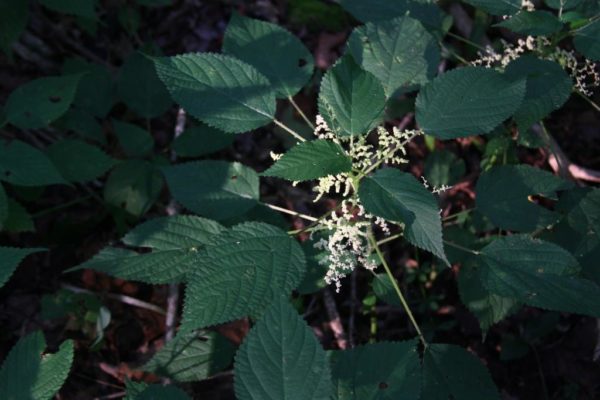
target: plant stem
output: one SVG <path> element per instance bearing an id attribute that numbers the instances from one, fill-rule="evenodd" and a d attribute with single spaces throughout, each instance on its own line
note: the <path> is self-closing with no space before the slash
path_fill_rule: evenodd
<path id="1" fill-rule="evenodd" d="M 307 117 L 302 110 L 293 99 L 292 95 L 287 98 L 295 109 L 300 115 L 310 128 L 314 131 L 315 127 L 313 124 Z"/>
<path id="2" fill-rule="evenodd" d="M 273 122 L 278 126 L 290 134 L 299 141 L 302 142 L 303 142 L 307 139 L 305 139 L 300 135 L 296 132 L 288 127 L 277 119 L 273 119 Z"/>
<path id="3" fill-rule="evenodd" d="M 308 226 L 304 228 L 290 231 L 286 232 L 290 235 L 294 235 L 302 233 L 311 231 L 315 227 L 324 219 L 331 215 L 332 213 L 336 211 L 341 207 L 341 203 L 334 208 L 334 209 L 329 211 L 318 218 Z"/>
<path id="4" fill-rule="evenodd" d="M 33 218 L 37 218 L 53 212 L 61 210 L 72 206 L 86 201 L 92 198 L 92 196 L 91 195 L 87 195 L 71 201 L 60 205 L 43 210 L 40 211 L 32 215 Z"/>
<path id="5" fill-rule="evenodd" d="M 270 204 L 266 203 L 262 203 L 264 204 L 268 207 L 274 210 L 284 213 L 302 218 L 307 220 L 309 221 L 316 222 L 320 219 L 311 216 L 293 211 L 285 208 Z"/>
<path id="6" fill-rule="evenodd" d="M 420 340 L 425 348 L 427 348 L 428 344 L 424 337 L 420 328 L 414 317 L 410 308 L 399 287 L 397 282 L 392 273 L 390 268 L 375 239 L 371 233 L 368 236 L 369 241 L 375 250 L 383 265 L 387 275 L 393 286 L 399 299 L 409 318 L 418 335 Z"/>
<path id="7" fill-rule="evenodd" d="M 467 39 L 459 35 L 457 35 L 449 31 L 445 33 L 451 37 L 480 50 L 485 51 L 486 49 L 482 46 Z"/>
<path id="8" fill-rule="evenodd" d="M 577 96 L 578 95 L 591 105 L 595 110 L 600 112 L 600 106 L 588 97 L 582 93 L 578 91 L 576 91 Z"/>
<path id="9" fill-rule="evenodd" d="M 473 209 L 467 209 L 462 211 L 461 211 L 447 216 L 441 219 L 444 222 L 454 218 L 464 214 L 467 214 L 475 210 Z"/>
<path id="10" fill-rule="evenodd" d="M 403 236 L 403 233 L 399 233 L 385 238 L 377 242 L 377 245 L 381 245 L 392 241 Z"/>
<path id="11" fill-rule="evenodd" d="M 481 252 L 470 249 L 452 242 L 445 240 L 443 242 L 448 245 L 457 249 L 476 255 L 480 255 L 482 253 Z"/>

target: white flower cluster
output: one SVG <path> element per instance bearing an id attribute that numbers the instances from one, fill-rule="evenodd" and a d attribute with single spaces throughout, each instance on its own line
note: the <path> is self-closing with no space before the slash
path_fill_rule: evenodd
<path id="1" fill-rule="evenodd" d="M 452 188 L 452 186 L 446 185 L 445 184 L 439 187 L 435 186 L 432 187 L 424 176 L 421 177 L 424 187 L 429 190 L 431 190 L 432 193 L 437 194 L 444 192 Z"/>

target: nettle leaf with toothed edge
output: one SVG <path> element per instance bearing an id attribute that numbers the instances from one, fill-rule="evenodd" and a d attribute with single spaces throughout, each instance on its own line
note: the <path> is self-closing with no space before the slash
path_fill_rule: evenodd
<path id="1" fill-rule="evenodd" d="M 490 14 L 495 15 L 501 16 L 506 15 L 512 15 L 520 11 L 522 6 L 522 0 L 462 0 L 465 2 L 472 5 L 482 9 Z"/>
<path id="2" fill-rule="evenodd" d="M 171 57 L 155 58 L 154 62 L 159 76 L 171 94 L 174 100 L 193 116 L 214 127 L 230 133 L 241 133 L 255 129 L 270 123 L 274 118 L 276 107 L 274 91 L 268 79 L 253 67 L 231 56 L 208 53 L 195 53 Z"/>
<path id="3" fill-rule="evenodd" d="M 589 59 L 596 61 L 600 61 L 600 20 L 595 20 L 595 21 L 583 27 L 575 32 L 573 42 L 576 49 Z"/>
<path id="4" fill-rule="evenodd" d="M 421 399 L 434 400 L 446 400 L 450 399 L 471 400 L 501 400 L 498 391 L 486 368 L 476 356 L 459 346 L 446 344 L 431 344 L 424 350 L 423 363 L 423 390 Z"/>
<path id="5" fill-rule="evenodd" d="M 294 181 L 304 181 L 351 171 L 352 167 L 352 161 L 345 153 L 343 148 L 338 144 L 328 140 L 313 140 L 299 143 L 287 152 L 268 169 L 260 175 L 267 176 L 273 176 Z"/>
<path id="6" fill-rule="evenodd" d="M 521 11 L 510 18 L 494 25 L 496 27 L 502 27 L 523 35 L 540 36 L 549 36 L 559 31 L 563 28 L 563 24 L 553 13 L 542 10 L 537 10 L 533 11 Z"/>
<path id="7" fill-rule="evenodd" d="M 135 228 L 122 239 L 123 243 L 129 246 L 136 247 L 151 248 L 151 252 L 141 254 L 135 251 L 123 248 L 107 247 L 90 260 L 71 270 L 76 270 L 85 268 L 103 272 L 116 277 L 155 284 L 181 281 L 188 272 L 197 264 L 200 250 L 224 229 L 221 225 L 214 221 L 195 216 L 177 216 L 157 218 L 146 222 Z"/>
<path id="8" fill-rule="evenodd" d="M 359 65 L 367 71 L 376 76 L 383 86 L 387 97 L 391 96 L 399 90 L 404 91 L 410 90 L 426 83 L 437 74 L 437 69 L 440 58 L 440 51 L 436 39 L 422 25 L 418 20 L 408 17 L 400 17 L 395 19 L 374 23 L 368 23 L 355 29 L 349 38 L 348 47 L 350 53 Z"/>
<path id="9" fill-rule="evenodd" d="M 416 119 L 421 129 L 427 133 L 439 139 L 451 139 L 473 135 L 489 133 L 515 113 L 520 106 L 525 95 L 526 85 L 526 79 L 511 81 L 500 72 L 482 67 L 463 67 L 451 71 L 439 76 L 421 89 L 416 101 Z"/>
<path id="10" fill-rule="evenodd" d="M 574 313 L 600 317 L 600 287 L 591 281 L 577 277 L 580 268 L 578 262 L 571 254 L 557 245 L 528 237 L 524 235 L 516 235 L 497 239 L 481 250 L 481 278 L 484 285 L 492 292 L 502 296 L 514 298 L 528 305 L 550 310 Z"/>
<path id="11" fill-rule="evenodd" d="M 258 317 L 276 296 L 290 294 L 302 280 L 306 266 L 304 254 L 299 244 L 284 231 L 268 224 L 252 222 L 237 225 L 219 235 L 201 252 L 194 269 L 188 277 L 183 314 L 182 329 L 187 330 L 209 326 L 248 316 Z"/>
<path id="12" fill-rule="evenodd" d="M 38 252 L 46 251 L 46 249 L 40 248 L 22 248 L 4 247 L 0 247 L 0 288 L 7 282 L 22 260 L 29 255 Z"/>
<path id="13" fill-rule="evenodd" d="M 333 354 L 332 374 L 335 392 L 337 400 L 368 400 L 391 399 L 419 400 L 421 392 L 421 363 L 417 348 L 418 343 L 417 339 L 401 342 L 383 342 L 358 346 L 349 350 L 337 351 Z"/>
<path id="14" fill-rule="evenodd" d="M 266 77 L 272 84 L 277 97 L 282 98 L 294 96 L 308 81 L 312 75 L 314 67 L 314 61 L 312 55 L 299 39 L 286 30 L 275 24 L 241 16 L 234 12 L 227 27 L 223 41 L 223 52 L 228 53 L 251 65 Z"/>
<path id="15" fill-rule="evenodd" d="M 340 136 L 357 135 L 364 135 L 377 126 L 383 119 L 383 114 L 385 106 L 385 97 L 383 88 L 374 75 L 360 68 L 350 56 L 344 56 L 326 73 L 321 82 L 318 102 L 319 112 L 332 130 Z"/>
<path id="16" fill-rule="evenodd" d="M 331 373 L 326 355 L 312 330 L 283 296 L 278 296 L 246 337 L 236 355 L 234 370 L 234 384 L 236 397 L 240 400 L 330 400 L 332 395 Z"/>
<path id="17" fill-rule="evenodd" d="M 359 190 L 359 197 L 367 212 L 390 221 L 402 222 L 405 226 L 404 231 L 404 236 L 409 242 L 418 247 L 429 251 L 449 265 L 443 248 L 442 227 L 439 207 L 433 195 L 412 175 L 392 168 L 384 168 L 362 181 Z"/>

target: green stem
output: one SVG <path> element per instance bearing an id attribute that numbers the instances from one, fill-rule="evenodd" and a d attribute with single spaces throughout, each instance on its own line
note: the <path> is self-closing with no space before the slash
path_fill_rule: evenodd
<path id="1" fill-rule="evenodd" d="M 591 105 L 596 111 L 600 112 L 600 106 L 588 97 L 582 93 L 578 91 L 576 91 L 577 96 L 578 95 Z"/>
<path id="2" fill-rule="evenodd" d="M 63 204 L 43 210 L 36 213 L 31 216 L 35 218 L 43 216 L 47 214 L 67 208 L 73 205 L 75 205 L 86 201 L 92 198 L 91 194 L 86 196 L 82 197 Z"/>
<path id="3" fill-rule="evenodd" d="M 476 255 L 480 255 L 481 253 L 478 251 L 473 250 L 457 244 L 446 240 L 442 241 L 449 246 L 460 250 L 466 252 Z"/>
<path id="4" fill-rule="evenodd" d="M 277 119 L 273 119 L 273 122 L 278 126 L 290 134 L 299 141 L 302 142 L 303 142 L 307 139 L 305 139 L 300 135 L 296 132 L 288 127 Z"/>
<path id="5" fill-rule="evenodd" d="M 463 37 L 459 35 L 457 35 L 449 31 L 446 34 L 451 37 L 480 50 L 485 51 L 486 49 L 482 46 Z"/>
<path id="6" fill-rule="evenodd" d="M 475 209 L 467 209 L 447 216 L 443 218 L 442 219 L 443 222 L 445 222 L 452 219 L 465 214 L 471 213 Z"/>
<path id="7" fill-rule="evenodd" d="M 379 241 L 377 243 L 379 246 L 383 244 L 387 243 L 403 236 L 403 233 L 399 233 L 394 235 L 393 235 Z"/>
<path id="8" fill-rule="evenodd" d="M 307 117 L 299 106 L 294 101 L 292 96 L 289 96 L 288 99 L 297 112 L 299 113 L 302 118 L 313 131 L 315 128 L 315 126 L 313 124 Z"/>
<path id="9" fill-rule="evenodd" d="M 422 332 L 410 308 L 399 287 L 397 282 L 392 273 L 390 268 L 375 239 L 371 233 L 368 236 L 369 241 L 380 259 L 388 277 L 392 284 L 401 303 L 418 335 L 421 342 L 426 349 L 428 344 L 422 333 Z"/>
<path id="10" fill-rule="evenodd" d="M 262 203 L 272 209 L 290 215 L 299 217 L 305 219 L 309 221 L 314 222 L 318 221 L 318 218 L 317 218 L 291 210 L 285 208 L 270 204 L 266 203 Z"/>
<path id="11" fill-rule="evenodd" d="M 341 206 L 340 202 L 334 209 L 329 211 L 321 216 L 309 225 L 308 226 L 301 229 L 294 230 L 286 232 L 290 235 L 296 235 L 305 232 L 309 232 L 313 230 L 321 221 L 329 216 L 334 212 L 338 210 Z"/>

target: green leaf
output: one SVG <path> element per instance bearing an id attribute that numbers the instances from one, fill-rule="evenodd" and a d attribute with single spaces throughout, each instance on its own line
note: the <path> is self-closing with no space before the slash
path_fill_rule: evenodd
<path id="1" fill-rule="evenodd" d="M 313 57 L 300 40 L 286 30 L 277 25 L 259 20 L 244 17 L 234 12 L 229 22 L 223 41 L 223 52 L 228 53 L 249 64 L 266 77 L 272 84 L 276 97 L 285 98 L 294 96 L 308 81 L 312 75 L 314 67 Z"/>
<path id="2" fill-rule="evenodd" d="M 82 141 L 75 139 L 64 139 L 56 142 L 47 148 L 47 154 L 49 158 L 54 164 L 62 176 L 69 182 L 83 182 L 90 181 L 103 175 L 114 165 L 114 160 L 97 147 L 88 144 Z"/>
<path id="3" fill-rule="evenodd" d="M 22 260 L 29 255 L 37 252 L 46 251 L 45 249 L 39 248 L 22 248 L 0 247 L 0 287 L 2 287 L 8 280 Z"/>
<path id="4" fill-rule="evenodd" d="M 148 388 L 149 384 L 142 382 L 135 382 L 130 380 L 126 378 L 125 383 L 126 394 L 123 400 L 135 400 L 142 392 Z"/>
<path id="5" fill-rule="evenodd" d="M 519 12 L 510 18 L 494 25 L 496 27 L 500 27 L 508 29 L 516 33 L 534 36 L 549 36 L 562 30 L 563 24 L 555 15 L 547 11 L 541 10 L 537 10 L 533 11 L 523 11 Z"/>
<path id="6" fill-rule="evenodd" d="M 573 41 L 576 49 L 584 55 L 585 57 L 594 61 L 600 61 L 600 20 L 595 20 L 595 21 L 583 27 L 575 32 Z"/>
<path id="7" fill-rule="evenodd" d="M 13 233 L 32 232 L 35 230 L 33 219 L 27 210 L 20 204 L 12 198 L 8 198 L 7 207 L 8 205 L 8 214 L 3 227 L 5 231 Z"/>
<path id="8" fill-rule="evenodd" d="M 514 298 L 528 305 L 545 309 L 589 315 L 600 317 L 600 287 L 591 281 L 575 277 L 580 268 L 575 258 L 565 250 L 554 244 L 538 240 L 522 235 L 515 235 L 497 239 L 481 251 L 481 279 L 487 289 L 500 296 Z"/>
<path id="9" fill-rule="evenodd" d="M 22 0 L 6 0 L 1 2 L 0 3 L 0 49 L 10 56 L 12 44 L 18 39 L 25 28 L 27 24 L 29 16 L 29 2 Z"/>
<path id="10" fill-rule="evenodd" d="M 443 261 L 448 264 L 444 250 L 442 240 L 441 219 L 438 205 L 432 193 L 430 192 L 410 174 L 391 168 L 385 168 L 376 172 L 373 176 L 365 178 L 361 183 L 359 190 L 359 197 L 367 212 L 385 219 L 405 223 L 404 236 L 411 244 L 431 252 Z"/>
<path id="11" fill-rule="evenodd" d="M 571 95 L 573 84 L 571 79 L 561 66 L 553 61 L 543 60 L 533 56 L 524 55 L 511 62 L 505 69 L 505 76 L 514 82 L 526 78 L 526 90 L 523 102 L 513 117 L 521 130 L 525 130 L 536 122 L 541 120 L 547 116 L 553 111 L 561 108 Z"/>
<path id="12" fill-rule="evenodd" d="M 235 136 L 218 130 L 204 124 L 191 127 L 185 130 L 182 135 L 176 138 L 172 146 L 178 157 L 199 157 L 213 153 L 229 146 L 233 143 Z"/>
<path id="13" fill-rule="evenodd" d="M 235 350 L 232 343 L 219 334 L 212 332 L 190 332 L 177 335 L 155 354 L 149 362 L 144 365 L 143 370 L 181 382 L 198 381 L 203 380 L 226 368 L 232 361 Z"/>
<path id="14" fill-rule="evenodd" d="M 209 125 L 229 133 L 242 133 L 266 125 L 273 120 L 276 109 L 275 95 L 269 80 L 251 66 L 233 57 L 208 53 L 193 53 L 167 58 L 156 58 L 154 62 L 159 76 L 172 95 L 173 99 L 189 113 Z"/>
<path id="15" fill-rule="evenodd" d="M 331 399 L 332 391 L 330 372 L 326 355 L 312 331 L 283 296 L 277 298 L 245 338 L 236 356 L 234 371 L 235 378 L 234 382 L 236 397 L 240 400 L 327 400 Z"/>
<path id="16" fill-rule="evenodd" d="M 129 160 L 119 164 L 113 169 L 108 177 L 104 190 L 104 200 L 115 208 L 123 210 L 134 216 L 140 216 L 150 209 L 157 199 L 163 187 L 163 179 L 159 170 L 155 165 L 150 162 L 142 160 Z"/>
<path id="17" fill-rule="evenodd" d="M 440 50 L 436 40 L 423 26 L 418 20 L 408 17 L 401 17 L 389 20 L 374 23 L 369 23 L 355 29 L 350 37 L 348 47 L 350 53 L 361 67 L 376 76 L 382 84 L 388 98 L 398 91 L 407 91 L 426 83 L 437 74 L 437 69 L 440 59 Z"/>
<path id="18" fill-rule="evenodd" d="M 49 9 L 56 12 L 83 17 L 91 19 L 96 19 L 96 14 L 95 10 L 96 0 L 40 0 L 40 3 Z"/>
<path id="19" fill-rule="evenodd" d="M 499 228 L 509 230 L 528 232 L 550 225 L 558 221 L 560 215 L 541 206 L 528 199 L 530 195 L 538 195 L 553 198 L 555 192 L 573 187 L 571 183 L 563 180 L 546 171 L 527 165 L 507 165 L 494 167 L 481 175 L 477 183 L 476 190 L 477 197 L 476 201 L 477 209 L 494 223 Z"/>
<path id="20" fill-rule="evenodd" d="M 225 230 L 221 225 L 213 221 L 194 216 L 173 216 L 153 219 L 140 225 L 127 234 L 122 240 L 127 246 L 151 249 L 151 251 L 140 254 L 134 251 L 115 247 L 106 247 L 90 260 L 78 266 L 74 270 L 85 268 L 103 272 L 122 279 L 133 280 L 149 283 L 164 283 L 181 281 L 190 270 L 194 269 L 198 261 L 198 251 L 211 241 L 211 237 L 216 235 Z"/>
<path id="21" fill-rule="evenodd" d="M 525 94 L 526 80 L 510 81 L 502 74 L 494 70 L 481 67 L 465 67 L 456 69 L 441 75 L 425 86 L 419 93 L 416 103 L 416 118 L 419 125 L 425 132 L 440 139 L 450 139 L 480 134 L 489 133 L 512 115 L 520 106 Z"/>
<path id="22" fill-rule="evenodd" d="M 299 143 L 287 152 L 268 169 L 261 174 L 264 176 L 273 176 L 278 177 L 292 181 L 304 181 L 351 171 L 352 167 L 352 161 L 346 154 L 343 148 L 338 144 L 328 140 L 313 140 Z"/>
<path id="23" fill-rule="evenodd" d="M 425 162 L 424 174 L 430 184 L 436 187 L 440 187 L 443 185 L 450 185 L 455 183 L 465 174 L 466 168 L 464 160 L 462 158 L 458 158 L 453 152 L 443 149 L 441 150 L 436 150 L 428 156 Z"/>
<path id="24" fill-rule="evenodd" d="M 388 304 L 396 306 L 403 306 L 399 299 L 391 282 L 387 274 L 376 274 L 373 279 L 372 284 L 373 291 L 376 297 L 380 300 Z"/>
<path id="25" fill-rule="evenodd" d="M 338 400 L 368 400 L 391 399 L 419 400 L 421 389 L 421 366 L 419 355 L 417 351 L 417 339 L 401 342 L 386 342 L 363 345 L 347 350 L 335 352 L 332 370 L 333 381 Z"/>
<path id="26" fill-rule="evenodd" d="M 11 349 L 0 370 L 0 398 L 8 400 L 19 400 L 23 399 L 40 400 L 47 400 L 53 397 L 61 388 L 69 373 L 74 356 L 73 344 L 70 340 L 63 342 L 57 353 L 42 355 L 46 345 L 42 331 L 37 331 L 24 337 Z"/>
<path id="27" fill-rule="evenodd" d="M 92 140 L 105 146 L 107 142 L 102 127 L 96 118 L 90 114 L 77 108 L 73 108 L 66 113 L 56 124 L 59 128 L 72 131 L 82 138 Z"/>
<path id="28" fill-rule="evenodd" d="M 237 225 L 219 235 L 199 254 L 196 266 L 188 278 L 183 315 L 182 329 L 191 329 L 208 326 L 247 316 L 259 316 L 275 296 L 289 294 L 301 282 L 305 269 L 305 257 L 299 244 L 284 231 L 271 225 L 253 222 Z"/>
<path id="29" fill-rule="evenodd" d="M 520 11 L 522 6 L 522 0 L 463 0 L 463 1 L 476 7 L 480 8 L 490 14 L 499 16 L 508 15 L 512 15 Z"/>
<path id="30" fill-rule="evenodd" d="M 423 360 L 423 388 L 422 399 L 433 400 L 446 400 L 450 399 L 471 400 L 501 400 L 498 392 L 487 370 L 478 358 L 459 346 L 444 344 L 430 344 L 425 350 Z"/>
<path id="31" fill-rule="evenodd" d="M 6 194 L 5 190 L 2 184 L 0 182 L 0 232 L 3 228 L 4 222 L 5 222 L 8 216 L 8 198 Z"/>
<path id="32" fill-rule="evenodd" d="M 172 106 L 172 100 L 167 90 L 158 77 L 152 61 L 145 55 L 139 52 L 135 52 L 126 58 L 124 65 L 121 68 L 117 84 L 118 95 L 125 104 L 140 116 L 146 118 L 152 118 L 157 117 L 166 112 Z"/>
<path id="33" fill-rule="evenodd" d="M 305 295 L 314 293 L 327 286 L 324 278 L 328 269 L 327 263 L 323 261 L 327 255 L 324 251 L 318 250 L 314 246 L 320 234 L 316 233 L 311 237 L 313 238 L 300 243 L 304 252 L 306 260 L 306 272 L 301 282 L 296 289 L 299 294 Z"/>
<path id="34" fill-rule="evenodd" d="M 106 66 L 89 63 L 81 59 L 75 58 L 67 60 L 63 66 L 63 73 L 68 74 L 83 74 L 83 75 L 78 85 L 73 104 L 79 108 L 97 117 L 101 118 L 105 117 L 112 107 L 115 100 L 115 87 L 111 73 Z"/>
<path id="35" fill-rule="evenodd" d="M 117 138 L 127 157 L 137 158 L 138 157 L 144 157 L 152 153 L 154 146 L 154 140 L 150 133 L 134 124 L 113 120 L 113 124 Z"/>
<path id="36" fill-rule="evenodd" d="M 18 140 L 14 140 L 8 143 L 0 141 L 0 181 L 5 181 L 15 185 L 26 186 L 42 186 L 54 184 L 65 184 L 66 182 L 51 162 L 44 153 L 24 142 Z"/>
<path id="37" fill-rule="evenodd" d="M 66 75 L 64 76 L 39 78 L 22 85 L 12 92 L 7 101 L 4 111 L 8 122 L 22 129 L 36 129 L 45 127 L 65 113 L 69 108 L 74 98 L 78 83 L 82 75 Z"/>
<path id="38" fill-rule="evenodd" d="M 257 205 L 259 194 L 259 178 L 255 171 L 237 162 L 231 163 L 223 161 L 206 160 L 204 161 L 190 162 L 162 168 L 173 197 L 188 209 L 200 215 L 219 220 L 225 219 L 240 215 Z"/>
<path id="39" fill-rule="evenodd" d="M 385 95 L 382 87 L 374 75 L 361 69 L 350 56 L 344 56 L 326 73 L 322 80 L 318 100 L 319 111 L 331 129 L 340 136 L 355 135 L 364 135 L 377 126 L 383 119 L 383 114 L 385 106 Z"/>
<path id="40" fill-rule="evenodd" d="M 153 384 L 144 389 L 141 393 L 133 398 L 136 400 L 190 400 L 192 399 L 182 390 L 177 387 L 172 385 L 166 386 L 162 386 L 157 384 Z"/>

